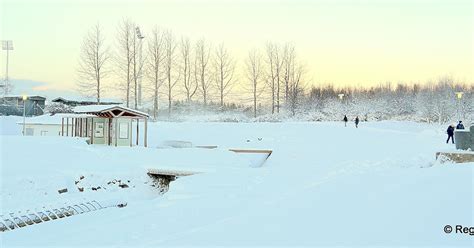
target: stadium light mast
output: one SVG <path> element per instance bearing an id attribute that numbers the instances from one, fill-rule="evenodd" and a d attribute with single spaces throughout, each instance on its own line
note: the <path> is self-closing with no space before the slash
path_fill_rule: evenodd
<path id="1" fill-rule="evenodd" d="M 140 63 L 143 63 L 142 58 L 142 43 L 144 38 L 145 38 L 142 34 L 139 27 L 137 25 L 136 29 L 136 33 L 137 37 L 139 40 L 139 59 Z M 140 67 L 140 75 L 138 83 L 138 105 L 141 106 L 142 104 L 142 86 L 141 82 L 143 70 L 143 64 L 141 64 Z"/>
<path id="2" fill-rule="evenodd" d="M 2 40 L 2 50 L 6 50 L 7 55 L 6 58 L 6 67 L 4 83 L 0 86 L 4 89 L 3 90 L 4 95 L 8 94 L 10 84 L 9 86 L 9 51 L 12 50 L 13 50 L 13 44 L 12 40 Z"/>

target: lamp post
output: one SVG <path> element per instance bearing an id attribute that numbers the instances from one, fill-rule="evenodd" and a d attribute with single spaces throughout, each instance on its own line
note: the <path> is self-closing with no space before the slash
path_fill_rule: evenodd
<path id="1" fill-rule="evenodd" d="M 345 115 L 347 114 L 346 111 L 346 107 L 344 103 L 344 99 L 343 101 L 345 94 L 343 93 L 341 93 L 337 95 L 340 100 L 341 100 L 341 104 L 343 104 L 342 107 L 343 111 Z"/>
<path id="2" fill-rule="evenodd" d="M 26 101 L 28 97 L 25 95 L 22 96 L 23 104 L 23 136 L 27 135 L 25 134 L 26 126 L 25 127 L 26 121 Z"/>
<path id="3" fill-rule="evenodd" d="M 464 93 L 465 92 L 455 92 L 457 100 L 458 108 L 457 107 L 458 115 L 458 121 L 461 120 L 461 100 Z"/>

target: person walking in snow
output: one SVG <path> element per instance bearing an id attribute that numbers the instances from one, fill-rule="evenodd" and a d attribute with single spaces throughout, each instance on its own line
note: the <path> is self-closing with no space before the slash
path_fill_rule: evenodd
<path id="1" fill-rule="evenodd" d="M 348 119 L 346 115 L 345 115 L 343 119 L 345 126 L 346 128 L 347 126 Z"/>
<path id="2" fill-rule="evenodd" d="M 462 121 L 459 121 L 458 126 L 457 124 L 456 129 L 464 129 L 464 124 L 463 126 Z"/>
<path id="3" fill-rule="evenodd" d="M 357 116 L 355 119 L 355 125 L 357 129 L 358 127 L 359 121 L 359 117 Z"/>
<path id="4" fill-rule="evenodd" d="M 447 130 L 448 138 L 446 142 L 447 144 L 451 138 L 451 140 L 454 145 L 454 125 L 450 125 Z"/>

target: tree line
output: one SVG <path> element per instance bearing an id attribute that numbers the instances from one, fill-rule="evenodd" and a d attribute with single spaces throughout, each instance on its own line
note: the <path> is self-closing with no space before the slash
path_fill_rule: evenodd
<path id="1" fill-rule="evenodd" d="M 238 71 L 236 58 L 224 43 L 214 45 L 205 39 L 192 41 L 186 36 L 178 37 L 170 30 L 156 27 L 146 34 L 142 34 L 135 22 L 125 18 L 119 24 L 116 32 L 115 43 L 111 48 L 106 44 L 102 29 L 99 25 L 94 26 L 83 39 L 78 67 L 78 92 L 85 96 L 93 97 L 100 103 L 104 89 L 110 89 L 118 92 L 127 107 L 143 108 L 140 93 L 144 92 L 152 106 L 151 113 L 156 119 L 159 108 L 159 103 L 166 99 L 168 115 L 173 111 L 173 102 L 182 99 L 188 102 L 199 102 L 205 106 L 216 98 L 222 108 L 228 102 L 237 100 L 227 98 L 232 91 L 252 96 L 253 115 L 257 117 L 257 109 L 260 104 L 262 93 L 271 95 L 271 113 L 279 113 L 284 103 L 291 103 L 302 93 L 305 71 L 303 64 L 297 58 L 294 45 L 289 43 L 284 45 L 268 42 L 263 49 L 253 49 L 248 52 L 242 67 Z M 109 87 L 102 83 L 107 78 L 111 78 L 115 83 Z"/>
<path id="2" fill-rule="evenodd" d="M 473 86 L 460 84 L 448 77 L 424 84 L 397 84 L 385 83 L 375 87 L 355 88 L 311 84 L 304 62 L 299 59 L 294 44 L 288 43 L 282 44 L 268 42 L 261 47 L 250 50 L 241 64 L 223 42 L 215 45 L 203 38 L 193 41 L 187 36 L 177 37 L 171 30 L 155 27 L 149 32 L 143 33 L 133 21 L 124 18 L 118 25 L 114 44 L 110 47 L 106 44 L 102 29 L 99 25 L 94 26 L 83 39 L 77 72 L 78 76 L 77 90 L 83 95 L 94 97 L 100 103 L 103 90 L 112 90 L 120 95 L 126 106 L 147 111 L 156 119 L 163 108 L 160 104 L 166 102 L 166 111 L 169 117 L 177 106 L 198 105 L 203 108 L 229 110 L 229 105 L 238 108 L 254 118 L 262 115 L 283 116 L 294 116 L 311 115 L 314 120 L 338 120 L 342 114 L 359 115 L 364 119 L 390 119 L 403 117 L 431 122 L 445 122 L 455 117 L 462 118 L 473 118 Z M 102 84 L 106 78 L 114 81 L 112 85 Z M 456 99 L 455 92 L 464 92 L 463 97 Z"/>

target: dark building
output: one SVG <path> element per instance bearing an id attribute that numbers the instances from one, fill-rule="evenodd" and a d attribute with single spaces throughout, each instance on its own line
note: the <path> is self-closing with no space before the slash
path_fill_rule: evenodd
<path id="1" fill-rule="evenodd" d="M 95 101 L 76 100 L 61 98 L 63 97 L 59 97 L 52 100 L 53 103 L 60 103 L 69 106 L 74 107 L 78 106 L 93 105 L 118 105 L 123 103 L 119 102 L 105 101 L 98 103 Z"/>
<path id="2" fill-rule="evenodd" d="M 25 116 L 36 116 L 44 114 L 45 102 L 46 98 L 41 96 L 27 96 L 26 102 L 23 100 L 23 96 L 6 96 L 4 97 L 0 97 L 0 115 L 13 115 L 22 116 L 25 106 Z"/>

